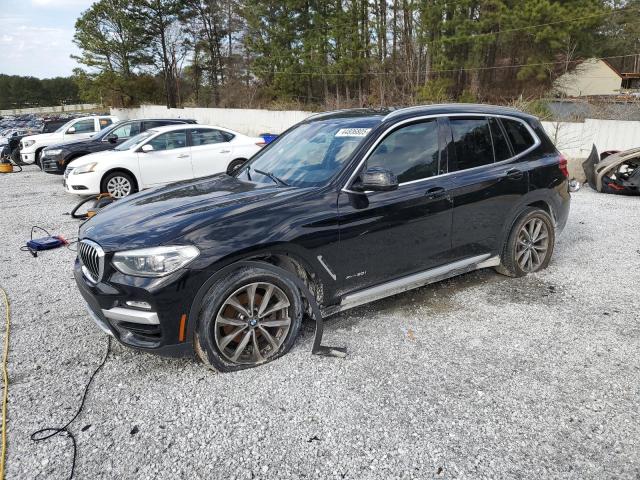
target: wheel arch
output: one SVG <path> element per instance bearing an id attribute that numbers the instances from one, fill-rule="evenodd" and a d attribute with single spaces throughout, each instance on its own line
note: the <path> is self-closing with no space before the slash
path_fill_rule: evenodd
<path id="1" fill-rule="evenodd" d="M 199 323 L 199 317 L 204 297 L 214 283 L 223 278 L 220 274 L 222 269 L 226 270 L 243 261 L 256 261 L 275 266 L 295 275 L 300 278 L 314 296 L 319 306 L 323 303 L 326 281 L 321 273 L 320 269 L 314 268 L 292 244 L 282 243 L 237 255 L 231 255 L 223 258 L 216 262 L 208 269 L 210 273 L 209 277 L 201 286 L 196 294 L 190 307 L 187 326 L 187 339 L 192 340 Z"/>
<path id="2" fill-rule="evenodd" d="M 501 231 L 498 254 L 501 254 L 504 247 L 509 237 L 509 235 L 513 226 L 524 210 L 531 207 L 540 209 L 549 214 L 554 224 L 556 223 L 556 217 L 552 203 L 546 196 L 544 192 L 545 191 L 535 190 L 523 196 L 519 202 L 513 207 L 508 215 Z"/>

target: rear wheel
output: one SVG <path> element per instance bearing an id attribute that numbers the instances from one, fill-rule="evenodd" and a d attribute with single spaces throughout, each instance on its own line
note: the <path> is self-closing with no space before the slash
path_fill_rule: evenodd
<path id="1" fill-rule="evenodd" d="M 280 357 L 289 351 L 295 341 L 301 324 L 303 311 L 301 297 L 298 289 L 291 281 L 270 271 L 258 268 L 242 268 L 215 283 L 204 297 L 195 340 L 196 351 L 203 362 L 211 368 L 225 372 L 257 366 Z"/>
<path id="2" fill-rule="evenodd" d="M 113 172 L 104 177 L 101 187 L 101 193 L 108 193 L 115 198 L 122 198 L 136 192 L 137 190 L 135 182 L 133 178 L 130 174 L 123 172 Z"/>
<path id="3" fill-rule="evenodd" d="M 543 210 L 534 208 L 527 208 L 518 218 L 514 224 L 504 248 L 501 259 L 501 265 L 495 269 L 500 273 L 514 277 L 520 277 L 546 268 L 550 262 L 555 243 L 555 231 L 552 219 L 548 213 Z"/>

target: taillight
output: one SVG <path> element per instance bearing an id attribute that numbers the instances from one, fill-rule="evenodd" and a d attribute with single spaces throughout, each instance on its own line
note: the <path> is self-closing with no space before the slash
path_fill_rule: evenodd
<path id="1" fill-rule="evenodd" d="M 569 177 L 568 165 L 568 161 L 567 158 L 562 155 L 560 155 L 559 166 L 560 170 L 566 179 L 567 178 Z"/>

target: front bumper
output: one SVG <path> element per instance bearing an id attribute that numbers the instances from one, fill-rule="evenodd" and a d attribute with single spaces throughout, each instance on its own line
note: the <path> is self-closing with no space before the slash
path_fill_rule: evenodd
<path id="1" fill-rule="evenodd" d="M 64 159 L 61 155 L 49 156 L 45 150 L 42 155 L 41 160 L 42 166 L 43 171 L 47 173 L 60 175 L 64 173 L 65 170 Z"/>
<path id="2" fill-rule="evenodd" d="M 170 282 L 163 286 L 159 285 L 158 279 L 126 277 L 118 272 L 112 272 L 109 276 L 108 280 L 94 284 L 85 278 L 80 261 L 76 259 L 74 270 L 74 276 L 81 294 L 87 305 L 90 315 L 101 330 L 113 336 L 121 343 L 129 347 L 171 357 L 194 356 L 193 345 L 191 341 L 180 334 L 181 327 L 186 332 L 186 326 L 181 326 L 181 315 L 188 315 L 193 297 L 187 293 L 179 291 L 184 282 L 176 280 L 188 274 L 177 272 L 176 278 L 166 277 Z M 127 307 L 127 300 L 145 301 L 152 307 L 149 311 Z"/>
<path id="3" fill-rule="evenodd" d="M 96 195 L 100 194 L 100 179 L 98 174 L 92 172 L 75 175 L 65 172 L 63 186 L 67 192 L 79 195 Z"/>
<path id="4" fill-rule="evenodd" d="M 21 159 L 24 163 L 31 164 L 35 163 L 35 152 L 29 152 L 27 153 L 23 151 L 20 151 L 20 155 Z"/>

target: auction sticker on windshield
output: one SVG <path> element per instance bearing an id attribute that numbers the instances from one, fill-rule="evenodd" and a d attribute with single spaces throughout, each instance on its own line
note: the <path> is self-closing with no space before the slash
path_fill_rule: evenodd
<path id="1" fill-rule="evenodd" d="M 371 128 L 342 128 L 336 133 L 335 137 L 365 137 L 371 130 Z"/>

